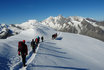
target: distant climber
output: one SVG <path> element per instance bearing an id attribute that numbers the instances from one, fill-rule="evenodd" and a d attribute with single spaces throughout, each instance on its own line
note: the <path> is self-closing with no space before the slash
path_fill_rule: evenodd
<path id="1" fill-rule="evenodd" d="M 36 47 L 37 47 L 35 43 L 34 39 L 32 39 L 31 44 L 32 49 L 35 54 L 36 51 Z"/>
<path id="2" fill-rule="evenodd" d="M 52 36 L 52 39 L 54 39 L 54 33 Z"/>
<path id="3" fill-rule="evenodd" d="M 44 38 L 42 35 L 41 40 L 43 43 Z"/>
<path id="4" fill-rule="evenodd" d="M 22 60 L 23 64 L 24 67 L 28 65 L 24 64 L 26 63 L 26 55 L 28 55 L 28 49 L 26 43 L 25 45 L 25 40 L 21 41 L 19 41 L 18 44 L 18 55 L 20 56 L 21 55 L 22 56 Z"/>
<path id="5" fill-rule="evenodd" d="M 57 37 L 57 33 L 56 33 L 52 35 L 52 39 L 55 39 Z"/>
<path id="6" fill-rule="evenodd" d="M 39 35 L 37 38 L 38 40 L 38 45 L 40 41 L 40 39 Z"/>
<path id="7" fill-rule="evenodd" d="M 38 45 L 38 38 L 35 39 L 35 44 Z"/>
<path id="8" fill-rule="evenodd" d="M 55 34 L 56 36 L 57 38 L 57 33 Z"/>

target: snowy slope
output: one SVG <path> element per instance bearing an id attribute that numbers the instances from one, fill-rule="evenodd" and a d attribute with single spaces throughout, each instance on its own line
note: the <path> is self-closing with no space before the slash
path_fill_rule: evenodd
<path id="1" fill-rule="evenodd" d="M 16 26 L 18 26 L 24 29 L 26 29 L 33 28 L 36 24 L 40 23 L 36 20 L 29 20 L 26 22 L 21 23 L 23 24 L 16 24 Z"/>
<path id="2" fill-rule="evenodd" d="M 103 55 L 104 49 L 104 42 L 102 42 L 98 40 L 92 38 L 79 35 L 77 35 L 66 33 L 60 33 L 57 39 L 53 41 L 52 40 L 48 41 L 46 41 L 40 44 L 40 47 L 37 54 L 35 60 L 26 68 L 29 70 L 67 70 L 65 69 L 70 70 L 104 70 L 104 66 L 103 68 L 104 62 L 103 64 L 104 58 L 103 60 L 104 56 L 104 53 Z"/>
<path id="3" fill-rule="evenodd" d="M 23 31 L 19 34 L 8 38 L 4 40 L 2 39 L 0 39 L 0 69 L 3 70 L 21 70 L 21 68 L 25 70 L 27 69 L 28 70 L 67 70 L 65 69 L 70 70 L 104 70 L 104 66 L 103 68 L 104 62 L 103 64 L 104 60 L 104 42 L 91 38 L 86 36 L 74 34 L 61 32 L 58 32 L 53 29 L 40 24 L 35 24 L 33 27 Z M 17 51 L 18 47 L 17 48 L 18 42 L 25 39 L 26 41 L 27 46 L 28 44 L 29 53 L 28 51 L 27 62 L 28 66 L 26 68 L 22 68 L 21 58 L 17 55 Z M 32 39 L 37 37 L 39 34 L 39 36 L 43 36 L 45 37 L 45 41 L 44 42 L 40 42 L 39 49 L 38 47 L 37 52 L 38 53 L 34 54 L 30 51 L 32 50 L 30 46 L 30 42 Z M 51 37 L 52 34 L 57 32 L 58 34 L 58 36 L 56 40 L 52 40 Z"/>
<path id="4" fill-rule="evenodd" d="M 25 30 L 32 28 L 34 28 L 35 25 L 39 23 L 37 20 L 29 20 L 26 22 L 21 23 L 23 24 L 12 24 L 8 25 L 4 24 L 0 24 L 0 39 L 6 39 L 8 37 L 16 35 L 20 33 Z"/>
<path id="5" fill-rule="evenodd" d="M 42 21 L 41 23 L 45 25 L 53 28 L 57 30 L 63 31 L 64 32 L 68 32 L 78 34 L 80 34 L 92 37 L 100 40 L 104 41 L 104 25 L 103 27 L 104 23 L 104 22 L 100 22 L 93 19 L 87 18 L 76 16 L 71 16 L 67 18 L 64 17 L 60 15 L 59 16 L 53 17 L 52 16 Z"/>
<path id="6" fill-rule="evenodd" d="M 9 37 L 6 39 L 0 39 L 0 60 L 1 58 L 0 63 L 0 69 L 7 70 L 9 70 L 9 68 L 12 69 L 14 68 L 11 66 L 15 66 L 16 63 L 20 62 L 20 57 L 18 57 L 17 52 L 18 41 L 26 40 L 26 45 L 27 43 L 29 50 L 29 52 L 31 55 L 30 51 L 31 53 L 30 42 L 31 40 L 39 35 L 40 36 L 47 36 L 46 39 L 48 36 L 49 34 L 46 33 L 45 30 L 51 34 L 54 32 L 50 33 L 51 32 L 49 31 L 54 29 L 49 29 L 47 26 L 47 28 L 43 26 L 42 27 L 40 23 L 39 25 L 35 25 L 33 29 L 31 28 L 23 31 L 19 34 L 14 36 Z"/>

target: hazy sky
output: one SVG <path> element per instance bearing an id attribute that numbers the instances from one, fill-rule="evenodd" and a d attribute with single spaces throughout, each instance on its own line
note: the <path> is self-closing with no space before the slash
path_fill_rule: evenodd
<path id="1" fill-rule="evenodd" d="M 39 21 L 41 21 L 45 19 L 50 16 L 56 16 L 61 15 L 65 17 L 72 16 L 76 16 L 89 17 L 99 20 L 104 20 L 104 0 L 0 0 L 0 24 L 2 23 L 11 24 L 15 24 L 24 22 L 30 19 L 35 19 Z"/>

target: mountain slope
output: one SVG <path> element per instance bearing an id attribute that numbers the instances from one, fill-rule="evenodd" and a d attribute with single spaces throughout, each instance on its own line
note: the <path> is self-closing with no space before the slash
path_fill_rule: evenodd
<path id="1" fill-rule="evenodd" d="M 104 41 L 104 22 L 95 21 L 95 20 L 89 18 L 85 18 L 77 16 L 71 16 L 67 18 L 64 17 L 60 15 L 56 17 L 52 17 L 52 16 L 41 22 L 41 23 L 45 25 L 53 28 L 57 30 L 61 30 L 60 31 L 73 33 L 86 35 L 91 37 L 99 39 L 103 41 Z"/>
<path id="2" fill-rule="evenodd" d="M 19 34 L 22 30 L 23 32 L 23 29 L 21 27 L 17 26 L 14 24 L 7 25 L 5 24 L 0 24 L 0 39 L 6 39 L 8 37 Z"/>
<path id="3" fill-rule="evenodd" d="M 88 37 L 81 35 L 74 34 L 61 32 L 56 31 L 53 29 L 40 24 L 35 24 L 33 28 L 30 28 L 21 32 L 20 34 L 14 36 L 8 37 L 8 38 L 4 40 L 0 39 L 0 60 L 0 69 L 7 70 L 18 70 L 20 69 L 22 65 L 21 63 L 21 59 L 17 54 L 18 45 L 18 41 L 25 40 L 26 40 L 26 44 L 28 45 L 29 55 L 27 57 L 27 61 L 29 61 L 30 62 L 26 68 L 24 69 L 31 70 L 54 70 L 52 69 L 57 70 L 89 70 L 87 69 L 94 70 L 102 70 L 104 69 L 103 65 L 104 65 L 103 61 L 104 63 L 103 57 L 104 59 L 104 42 L 94 39 L 90 37 Z M 38 50 L 34 59 L 33 60 L 32 55 L 33 53 L 31 52 L 32 50 L 30 46 L 30 43 L 32 39 L 37 37 L 38 35 L 40 36 L 44 36 L 45 39 L 44 42 L 40 42 L 40 45 Z M 51 37 L 52 34 L 57 32 L 58 34 L 58 36 L 56 40 L 52 40 Z M 32 62 L 31 60 L 32 57 Z M 6 62 L 3 62 L 4 61 Z"/>
<path id="4" fill-rule="evenodd" d="M 39 35 L 40 36 L 45 36 L 43 37 L 47 36 L 46 38 L 46 40 L 48 36 L 49 37 L 49 36 L 50 35 L 43 31 L 45 30 L 50 33 L 51 35 L 54 31 L 51 33 L 50 32 L 50 30 L 54 30 L 49 28 L 48 27 L 46 28 L 45 26 L 41 26 L 41 24 L 37 25 L 35 25 L 34 28 L 32 28 L 25 30 L 21 32 L 20 33 L 20 34 L 9 37 L 6 39 L 0 39 L 0 69 L 7 70 L 13 69 L 12 65 L 13 67 L 16 63 L 21 62 L 20 59 L 21 58 L 17 55 L 18 45 L 18 41 L 26 40 L 26 44 L 28 45 L 29 53 L 31 52 L 30 42 L 31 40 Z"/>
<path id="5" fill-rule="evenodd" d="M 39 70 L 67 70 L 65 69 L 70 70 L 103 70 L 104 68 L 103 66 L 104 62 L 103 64 L 104 59 L 103 61 L 104 56 L 103 51 L 104 53 L 104 46 L 103 48 L 104 43 L 100 41 L 89 37 L 78 35 L 66 33 L 60 33 L 57 39 L 53 41 L 54 40 L 46 41 L 48 40 L 44 41 L 46 42 L 40 43 L 40 46 L 35 59 L 34 60 L 27 68 L 29 70 L 34 70 L 32 69 Z"/>
<path id="6" fill-rule="evenodd" d="M 51 27 L 57 30 L 64 32 L 68 32 L 72 33 L 85 35 L 88 36 L 104 41 L 104 21 L 100 21 L 102 22 L 98 21 L 94 20 L 95 19 L 81 17 L 77 16 L 71 16 L 66 18 L 60 15 L 56 17 L 54 17 L 50 16 L 50 17 L 40 22 L 39 22 L 36 20 L 29 20 L 26 22 L 21 23 L 23 24 L 14 24 L 8 25 L 4 24 L 0 24 L 0 39 L 4 39 L 11 36 L 19 34 L 21 31 L 31 28 L 34 28 L 35 24 L 43 24 L 47 26 Z"/>

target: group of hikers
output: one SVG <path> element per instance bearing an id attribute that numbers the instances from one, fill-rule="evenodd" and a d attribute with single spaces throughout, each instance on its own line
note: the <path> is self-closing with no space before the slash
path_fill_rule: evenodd
<path id="1" fill-rule="evenodd" d="M 28 66 L 24 63 L 26 63 L 26 57 L 28 54 L 28 48 L 26 44 L 25 45 L 25 40 L 21 41 L 19 41 L 18 44 L 18 55 L 20 56 L 21 55 L 24 68 L 26 66 Z M 35 54 L 36 52 L 36 48 L 37 48 L 40 41 L 40 37 L 39 36 L 36 38 L 34 39 L 36 40 L 32 39 L 31 44 L 32 50 Z M 42 35 L 41 40 L 43 43 L 44 38 Z"/>
<path id="2" fill-rule="evenodd" d="M 34 39 L 32 39 L 31 44 L 32 49 L 34 53 L 36 53 L 36 49 L 40 41 L 40 37 L 38 36 L 35 40 L 34 42 Z M 43 43 L 43 39 L 44 39 L 42 35 L 41 40 Z"/>
<path id="3" fill-rule="evenodd" d="M 25 40 L 21 41 L 19 41 L 18 44 L 18 55 L 20 56 L 21 55 L 24 68 L 26 66 L 28 66 L 24 63 L 26 63 L 26 57 L 28 54 L 28 48 L 26 44 L 25 45 Z M 31 45 L 31 46 L 33 53 L 36 53 L 36 50 L 40 41 L 40 37 L 38 35 L 37 38 L 33 39 L 32 38 Z M 52 39 L 54 40 L 57 36 L 57 33 L 56 33 L 52 35 Z M 42 35 L 41 40 L 43 43 L 44 38 Z"/>
<path id="4" fill-rule="evenodd" d="M 57 33 L 56 33 L 52 35 L 52 39 L 55 39 L 57 37 Z"/>

